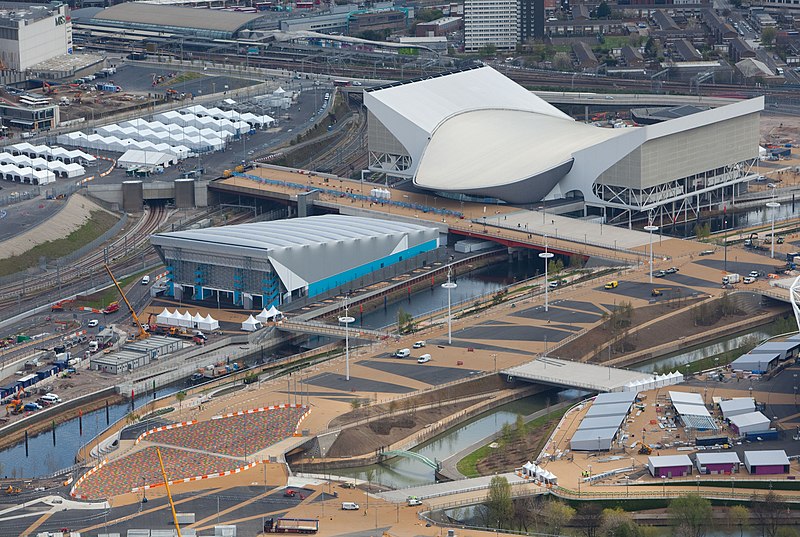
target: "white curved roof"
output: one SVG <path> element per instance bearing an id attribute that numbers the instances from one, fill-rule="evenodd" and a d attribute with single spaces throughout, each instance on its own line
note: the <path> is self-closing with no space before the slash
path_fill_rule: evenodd
<path id="1" fill-rule="evenodd" d="M 548 114 L 507 108 L 475 110 L 458 114 L 446 119 L 435 129 L 419 163 L 414 182 L 421 187 L 448 191 L 490 187 L 511 184 L 535 176 L 571 161 L 574 152 L 621 134 L 623 129 L 599 128 Z"/>
<path id="2" fill-rule="evenodd" d="M 397 233 L 425 231 L 430 228 L 408 223 L 352 216 L 334 215 L 327 215 L 225 226 L 165 233 L 156 235 L 159 236 L 198 242 L 210 245 L 215 244 L 272 251 L 301 246 L 315 245 L 345 240 L 360 239 Z"/>

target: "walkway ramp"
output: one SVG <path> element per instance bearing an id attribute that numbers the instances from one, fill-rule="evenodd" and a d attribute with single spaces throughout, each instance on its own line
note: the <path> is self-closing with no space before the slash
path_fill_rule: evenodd
<path id="1" fill-rule="evenodd" d="M 623 391 L 625 386 L 636 381 L 644 382 L 653 378 L 652 374 L 585 363 L 568 361 L 549 357 L 540 357 L 530 362 L 504 370 L 502 373 L 515 379 L 561 387 L 575 388 L 595 392 L 606 392 Z"/>
<path id="2" fill-rule="evenodd" d="M 275 325 L 279 330 L 288 332 L 337 338 L 343 339 L 347 336 L 345 326 L 340 326 L 312 321 L 304 321 L 293 319 L 286 319 Z M 372 330 L 351 326 L 349 330 L 349 338 L 364 339 L 373 341 L 383 339 L 390 336 L 387 332 Z"/>
<path id="3" fill-rule="evenodd" d="M 375 495 L 391 503 L 405 503 L 410 496 L 416 497 L 422 500 L 471 492 L 487 491 L 493 476 L 483 476 L 485 477 L 472 478 L 455 481 L 406 488 L 383 492 Z M 528 482 L 514 473 L 505 473 L 500 475 L 506 478 L 511 485 Z M 486 498 L 484 494 L 481 498 Z"/>

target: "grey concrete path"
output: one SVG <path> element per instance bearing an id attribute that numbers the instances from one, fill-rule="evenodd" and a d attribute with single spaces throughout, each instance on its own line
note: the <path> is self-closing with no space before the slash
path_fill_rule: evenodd
<path id="1" fill-rule="evenodd" d="M 439 472 L 444 476 L 455 481 L 467 478 L 457 470 L 457 465 L 459 461 L 471 453 L 497 439 L 501 437 L 502 431 L 497 432 L 479 440 L 468 446 L 440 462 L 442 466 Z M 575 404 L 578 399 L 570 399 L 540 410 L 528 415 L 523 418 L 526 424 L 549 413 Z"/>

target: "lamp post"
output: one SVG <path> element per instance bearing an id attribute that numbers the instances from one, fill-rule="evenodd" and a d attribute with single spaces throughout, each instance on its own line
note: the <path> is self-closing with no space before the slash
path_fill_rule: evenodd
<path id="1" fill-rule="evenodd" d="M 452 345 L 452 325 L 451 302 L 451 293 L 452 289 L 456 288 L 457 284 L 451 281 L 451 275 L 452 271 L 451 267 L 448 267 L 447 283 L 441 284 L 443 288 L 447 289 L 448 303 L 448 345 Z"/>
<path id="2" fill-rule="evenodd" d="M 653 282 L 653 255 L 652 236 L 653 232 L 659 230 L 658 226 L 652 225 L 644 226 L 644 230 L 649 232 L 649 261 L 650 265 L 649 270 L 649 281 L 651 285 Z"/>
<path id="3" fill-rule="evenodd" d="M 338 321 L 345 324 L 346 344 L 346 380 L 349 381 L 350 379 L 349 364 L 349 324 L 355 321 L 353 317 L 348 315 L 348 303 L 346 298 L 344 304 L 344 309 L 345 315 L 338 318 Z"/>
<path id="4" fill-rule="evenodd" d="M 545 312 L 549 312 L 549 302 L 548 293 L 549 289 L 548 280 L 548 268 L 549 260 L 554 257 L 554 254 L 548 252 L 547 237 L 545 234 L 545 251 L 537 255 L 544 260 L 545 270 L 544 272 L 545 276 L 544 284 L 545 290 Z"/>
<path id="5" fill-rule="evenodd" d="M 772 215 L 771 222 L 771 258 L 774 259 L 775 236 L 774 235 L 775 217 L 776 209 L 780 207 L 780 203 L 774 201 L 774 187 L 773 189 L 773 201 L 766 203 L 767 207 L 774 210 L 771 211 Z"/>

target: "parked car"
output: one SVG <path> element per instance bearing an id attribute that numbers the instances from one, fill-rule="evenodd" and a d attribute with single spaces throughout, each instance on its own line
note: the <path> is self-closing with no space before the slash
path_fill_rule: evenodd
<path id="1" fill-rule="evenodd" d="M 94 327 L 98 326 L 99 322 L 97 319 L 92 319 L 88 321 L 87 326 L 91 328 Z"/>
<path id="2" fill-rule="evenodd" d="M 420 364 L 426 363 L 430 361 L 431 361 L 431 355 L 429 354 L 423 354 L 418 358 L 417 362 Z"/>
<path id="3" fill-rule="evenodd" d="M 754 277 L 748 276 L 743 279 L 743 283 L 746 284 L 751 284 L 756 282 L 758 280 Z"/>
<path id="4" fill-rule="evenodd" d="M 411 346 L 415 349 L 422 348 L 426 346 L 426 342 L 422 340 L 416 342 Z"/>
<path id="5" fill-rule="evenodd" d="M 679 269 L 676 267 L 671 267 L 664 271 L 668 274 L 673 274 L 679 272 Z"/>
<path id="6" fill-rule="evenodd" d="M 667 274 L 668 273 L 664 270 L 659 270 L 653 273 L 653 275 L 654 277 L 661 278 L 666 276 Z"/>
<path id="7" fill-rule="evenodd" d="M 749 272 L 748 277 L 754 279 L 759 277 L 760 275 L 759 271 L 756 271 L 754 270 Z"/>
<path id="8" fill-rule="evenodd" d="M 614 280 L 606 283 L 604 286 L 605 289 L 613 289 L 617 287 L 618 287 L 618 281 Z"/>
<path id="9" fill-rule="evenodd" d="M 342 510 L 359 510 L 359 507 L 360 508 L 358 504 L 353 502 L 343 502 L 342 505 Z"/>

